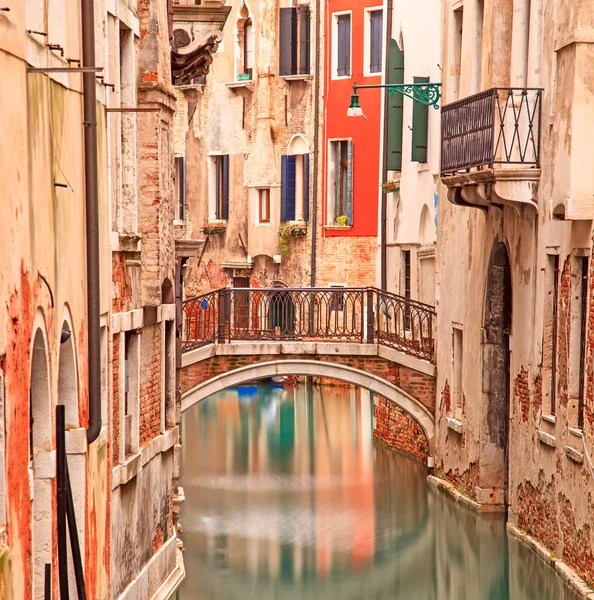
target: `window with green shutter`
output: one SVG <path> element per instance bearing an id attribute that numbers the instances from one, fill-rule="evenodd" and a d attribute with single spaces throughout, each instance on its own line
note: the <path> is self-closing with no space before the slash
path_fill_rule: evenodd
<path id="1" fill-rule="evenodd" d="M 388 106 L 387 167 L 388 171 L 400 171 L 402 163 L 403 108 L 403 98 L 402 94 L 397 93 L 392 96 L 388 96 L 387 100 Z M 394 39 L 390 39 L 389 44 L 389 66 L 387 76 L 388 83 L 401 84 L 404 82 L 404 54 L 399 48 L 397 43 Z"/>
<path id="2" fill-rule="evenodd" d="M 429 107 L 416 101 L 413 104 L 412 127 L 412 140 L 411 161 L 425 163 L 427 162 L 428 128 L 428 119 Z M 413 83 L 429 83 L 429 77 L 413 77 Z"/>

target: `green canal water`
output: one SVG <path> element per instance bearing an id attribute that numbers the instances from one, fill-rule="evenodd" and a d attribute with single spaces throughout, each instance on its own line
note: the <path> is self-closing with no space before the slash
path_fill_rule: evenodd
<path id="1" fill-rule="evenodd" d="M 182 480 L 186 498 L 180 514 L 187 576 L 178 593 L 179 600 L 313 599 L 512 600 L 578 600 L 555 572 L 531 550 L 507 534 L 503 517 L 478 515 L 460 506 L 426 484 L 426 469 L 416 461 L 390 450 L 372 439 L 372 407 L 369 395 L 359 390 L 325 387 L 263 385 L 225 390 L 184 412 L 182 427 Z"/>

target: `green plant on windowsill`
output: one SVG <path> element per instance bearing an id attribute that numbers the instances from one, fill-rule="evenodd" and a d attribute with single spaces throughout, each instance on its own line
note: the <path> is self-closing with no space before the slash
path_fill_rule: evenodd
<path id="1" fill-rule="evenodd" d="M 348 224 L 348 216 L 346 215 L 341 215 L 336 217 L 336 222 L 338 226 L 342 227 L 346 227 Z"/>
<path id="2" fill-rule="evenodd" d="M 289 250 L 288 239 L 291 237 L 301 237 L 307 235 L 307 229 L 305 225 L 295 224 L 286 224 L 281 226 L 278 233 L 279 241 L 279 250 L 281 254 L 285 256 L 289 254 Z"/>

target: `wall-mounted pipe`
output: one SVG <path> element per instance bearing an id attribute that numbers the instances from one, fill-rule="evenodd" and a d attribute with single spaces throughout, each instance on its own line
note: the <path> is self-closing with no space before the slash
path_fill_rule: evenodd
<path id="1" fill-rule="evenodd" d="M 381 216 L 380 241 L 380 286 L 382 290 L 387 291 L 387 195 L 383 188 L 380 196 L 381 202 L 380 212 Z M 382 163 L 382 183 L 387 181 L 388 146 L 387 142 L 388 136 L 388 89 L 386 88 L 384 92 L 384 111 L 383 134 Z M 386 43 L 384 63 L 384 72 L 388 74 L 389 64 L 389 55 L 390 41 L 392 33 L 392 22 L 393 0 L 387 0 L 386 31 Z"/>
<path id="2" fill-rule="evenodd" d="M 96 88 L 95 73 L 86 71 L 83 75 L 83 99 L 85 174 L 87 267 L 87 303 L 88 373 L 89 419 L 87 434 L 87 440 L 89 444 L 96 440 L 101 430 L 101 351 L 100 328 L 100 280 L 99 257 L 98 182 L 96 99 Z M 95 67 L 94 0 L 81 0 L 82 34 L 82 59 L 84 67 Z"/>
<path id="3" fill-rule="evenodd" d="M 319 100 L 320 86 L 319 82 L 320 76 L 320 27 L 321 19 L 320 10 L 321 0 L 316 0 L 315 8 L 316 14 L 316 34 L 314 88 L 314 139 L 313 178 L 312 211 L 312 238 L 310 278 L 310 283 L 311 287 L 316 287 L 317 229 L 318 185 L 319 136 Z"/>

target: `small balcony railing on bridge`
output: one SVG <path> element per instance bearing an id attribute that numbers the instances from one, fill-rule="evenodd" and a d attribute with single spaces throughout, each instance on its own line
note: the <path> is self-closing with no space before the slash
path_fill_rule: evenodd
<path id="1" fill-rule="evenodd" d="M 497 164 L 518 165 L 538 168 L 540 164 L 540 152 L 542 89 L 512 88 L 493 88 L 449 104 L 442 107 L 441 134 L 441 173 L 443 177 L 477 168 L 492 167 Z"/>
<path id="2" fill-rule="evenodd" d="M 432 306 L 373 288 L 223 288 L 189 299 L 183 303 L 182 326 L 182 351 L 186 352 L 210 344 L 237 341 L 331 341 L 377 343 L 391 347 L 422 359 L 434 362 L 434 339 L 435 311 Z"/>

